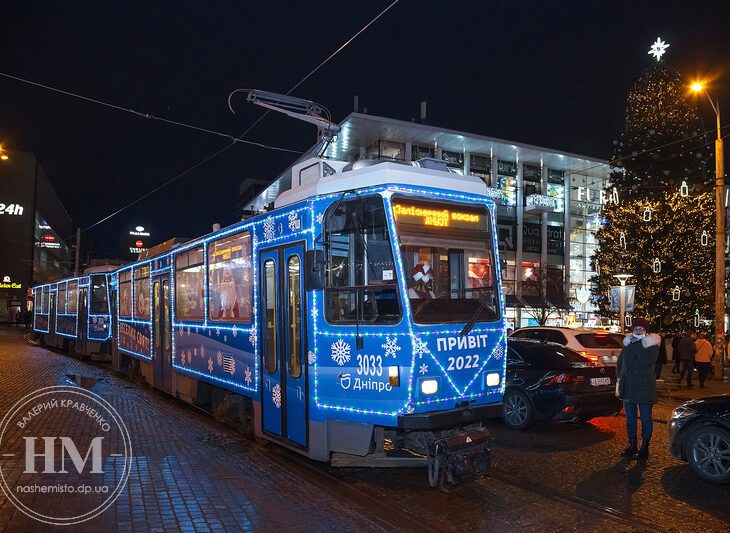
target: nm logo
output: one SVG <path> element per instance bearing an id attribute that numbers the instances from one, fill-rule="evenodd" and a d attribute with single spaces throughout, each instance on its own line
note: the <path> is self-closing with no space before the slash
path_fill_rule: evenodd
<path id="1" fill-rule="evenodd" d="M 98 516 L 111 506 L 125 488 L 133 459 L 130 435 L 120 415 L 108 401 L 91 391 L 75 386 L 59 386 L 41 389 L 20 399 L 4 416 L 0 424 L 0 487 L 7 498 L 23 513 L 43 523 L 55 525 L 68 525 L 77 524 Z"/>

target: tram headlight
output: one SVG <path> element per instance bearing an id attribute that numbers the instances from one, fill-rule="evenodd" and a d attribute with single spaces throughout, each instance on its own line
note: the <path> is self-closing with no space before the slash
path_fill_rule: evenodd
<path id="1" fill-rule="evenodd" d="M 393 387 L 400 386 L 399 366 L 389 366 L 388 368 L 389 384 Z"/>
<path id="2" fill-rule="evenodd" d="M 438 390 L 438 381 L 434 379 L 426 379 L 421 381 L 421 385 L 420 386 L 422 394 L 427 395 L 435 394 Z"/>
<path id="3" fill-rule="evenodd" d="M 500 375 L 497 373 L 490 373 L 486 375 L 486 385 L 490 387 L 498 386 L 500 383 Z"/>

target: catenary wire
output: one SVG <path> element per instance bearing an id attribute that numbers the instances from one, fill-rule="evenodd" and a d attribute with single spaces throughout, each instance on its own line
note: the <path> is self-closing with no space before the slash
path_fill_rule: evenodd
<path id="1" fill-rule="evenodd" d="M 117 210 L 113 213 L 107 216 L 87 227 L 82 229 L 82 233 L 87 231 L 117 215 L 138 202 L 174 182 L 223 153 L 236 144 L 236 142 L 232 142 L 192 166 L 139 198 Z M 376 21 L 389 10 L 399 2 L 399 0 L 395 0 L 385 8 L 342 45 L 339 47 L 322 62 L 318 65 L 291 88 L 287 91 L 287 95 L 293 91 L 340 52 L 356 38 L 371 26 Z M 266 117 L 270 111 L 268 109 L 242 133 L 236 139 L 241 139 Z M 63 240 L 73 239 L 72 235 Z"/>

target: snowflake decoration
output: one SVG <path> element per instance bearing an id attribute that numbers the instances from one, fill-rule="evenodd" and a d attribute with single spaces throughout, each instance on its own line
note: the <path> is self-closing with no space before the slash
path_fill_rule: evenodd
<path id="1" fill-rule="evenodd" d="M 187 361 L 188 365 L 190 365 L 192 361 L 192 356 L 189 350 L 187 353 Z"/>
<path id="2" fill-rule="evenodd" d="M 409 404 L 407 408 L 406 409 L 406 413 L 408 414 L 412 414 L 414 412 L 414 408 L 412 404 Z"/>
<path id="3" fill-rule="evenodd" d="M 245 371 L 245 375 L 244 380 L 248 385 L 250 385 L 252 381 L 252 373 L 249 367 L 247 367 Z"/>
<path id="4" fill-rule="evenodd" d="M 418 356 L 420 360 L 421 357 L 429 351 L 426 342 L 422 340 L 418 337 L 413 337 L 413 354 Z"/>
<path id="5" fill-rule="evenodd" d="M 265 219 L 263 226 L 263 232 L 265 240 L 270 240 L 274 238 L 275 234 L 275 225 L 272 217 L 270 216 Z"/>
<path id="6" fill-rule="evenodd" d="M 254 346 L 255 346 L 257 342 L 257 338 L 256 331 L 252 329 L 249 335 L 249 342 Z"/>
<path id="7" fill-rule="evenodd" d="M 323 220 L 324 214 L 320 212 L 320 213 L 317 214 L 316 218 L 316 222 L 321 225 Z"/>
<path id="8" fill-rule="evenodd" d="M 308 364 L 310 364 L 311 365 L 316 363 L 316 354 L 312 351 L 310 350 L 308 353 Z"/>
<path id="9" fill-rule="evenodd" d="M 301 221 L 297 213 L 293 211 L 288 214 L 288 227 L 292 232 L 297 230 L 301 228 Z"/>
<path id="10" fill-rule="evenodd" d="M 213 362 L 212 358 L 209 358 L 208 363 L 208 371 L 211 372 L 213 371 Z"/>
<path id="11" fill-rule="evenodd" d="M 212 336 L 212 332 L 209 328 L 208 333 L 209 337 Z"/>
<path id="12" fill-rule="evenodd" d="M 278 408 L 280 408 L 282 399 L 281 396 L 281 389 L 279 384 L 276 384 L 272 389 L 272 401 L 274 405 Z"/>
<path id="13" fill-rule="evenodd" d="M 312 308 L 311 313 L 312 318 L 316 320 L 318 316 L 319 312 L 318 313 L 318 309 L 315 304 Z"/>
<path id="14" fill-rule="evenodd" d="M 224 343 L 227 343 L 227 335 L 228 334 L 224 335 L 223 339 Z"/>
<path id="15" fill-rule="evenodd" d="M 193 355 L 196 356 L 198 355 L 198 351 L 196 346 L 193 351 Z"/>
<path id="16" fill-rule="evenodd" d="M 201 358 L 204 358 L 205 356 L 205 349 L 203 345 L 201 345 L 200 350 L 200 354 Z"/>
<path id="17" fill-rule="evenodd" d="M 238 330 L 236 324 L 234 324 L 232 330 L 232 334 L 234 338 L 237 337 Z"/>
<path id="18" fill-rule="evenodd" d="M 391 356 L 395 358 L 397 354 L 396 352 L 401 350 L 401 347 L 396 343 L 398 342 L 397 337 L 393 337 L 392 339 L 388 336 L 386 336 L 386 342 L 380 346 L 385 350 L 384 357 L 388 357 Z"/>
<path id="19" fill-rule="evenodd" d="M 656 42 L 652 45 L 648 53 L 649 55 L 653 55 L 657 61 L 660 61 L 662 56 L 666 51 L 666 50 L 670 45 L 667 43 L 662 41 L 661 38 L 657 38 Z"/>
<path id="20" fill-rule="evenodd" d="M 186 362 L 186 357 L 184 352 L 181 352 L 180 355 L 180 361 L 183 366 Z"/>
<path id="21" fill-rule="evenodd" d="M 493 353 L 493 357 L 498 360 L 502 358 L 504 351 L 504 347 L 500 344 L 495 348 Z"/>
<path id="22" fill-rule="evenodd" d="M 259 240 L 257 235 L 254 235 L 253 240 L 254 247 L 256 247 L 258 244 Z"/>
<path id="23" fill-rule="evenodd" d="M 220 336 L 220 328 L 216 328 L 216 336 Z"/>
<path id="24" fill-rule="evenodd" d="M 341 339 L 337 339 L 339 340 L 331 345 L 332 352 L 331 355 L 332 360 L 338 364 L 339 366 L 343 366 L 346 362 L 349 362 L 351 357 L 350 354 L 351 346 L 347 343 Z"/>
<path id="25" fill-rule="evenodd" d="M 419 371 L 421 375 L 425 375 L 428 371 L 428 367 L 425 363 L 420 366 Z"/>
<path id="26" fill-rule="evenodd" d="M 217 354 L 217 358 L 216 356 L 218 367 L 222 366 L 223 360 L 223 356 L 221 351 L 218 351 Z"/>
<path id="27" fill-rule="evenodd" d="M 182 335 L 183 335 L 184 331 L 184 328 L 181 324 L 179 327 L 179 334 Z"/>

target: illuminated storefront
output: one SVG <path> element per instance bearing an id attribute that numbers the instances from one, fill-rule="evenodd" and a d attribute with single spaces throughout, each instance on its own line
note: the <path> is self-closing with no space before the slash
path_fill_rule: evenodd
<path id="1" fill-rule="evenodd" d="M 71 273 L 71 253 L 64 239 L 72 235 L 73 227 L 71 220 L 54 191 L 40 165 L 33 154 L 6 150 L 8 158 L 0 161 L 0 238 L 2 253 L 0 257 L 0 324 L 16 318 L 18 314 L 32 307 L 32 297 L 29 292 L 29 287 Z"/>
<path id="2" fill-rule="evenodd" d="M 497 200 L 497 232 L 499 243 L 503 291 L 506 296 L 506 313 L 514 327 L 536 324 L 539 317 L 549 310 L 547 324 L 596 325 L 595 309 L 590 291 L 591 258 L 595 250 L 595 233 L 600 223 L 600 205 L 605 199 L 604 187 L 608 180 L 609 168 L 607 162 L 578 155 L 421 124 L 356 113 L 352 113 L 342 122 L 339 136 L 326 150 L 325 155 L 334 159 L 352 161 L 371 159 L 407 162 L 430 157 L 442 161 L 453 171 L 477 176 L 502 195 Z M 443 227 L 454 223 L 456 212 L 433 213 L 424 208 L 400 206 L 404 211 L 394 215 L 418 218 L 423 225 Z M 251 203 L 250 207 L 260 209 L 272 201 L 275 194 L 286 189 L 291 178 L 288 169 Z"/>

